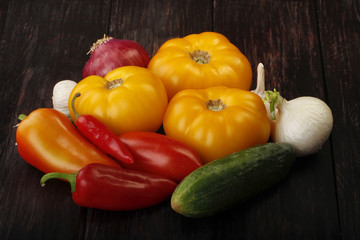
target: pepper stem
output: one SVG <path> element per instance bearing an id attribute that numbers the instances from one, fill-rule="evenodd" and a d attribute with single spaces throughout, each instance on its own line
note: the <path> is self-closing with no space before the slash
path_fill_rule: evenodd
<path id="1" fill-rule="evenodd" d="M 28 116 L 24 114 L 20 114 L 18 118 L 18 119 L 22 121 L 23 120 Z"/>
<path id="2" fill-rule="evenodd" d="M 277 105 L 281 103 L 282 102 L 282 98 L 279 92 L 275 89 L 273 90 L 275 91 L 268 90 L 266 91 L 265 96 L 263 100 L 265 101 L 263 102 L 269 102 L 270 104 L 270 112 L 273 119 L 274 120 L 276 120 L 276 109 Z"/>
<path id="3" fill-rule="evenodd" d="M 80 97 L 81 93 L 76 93 L 72 99 L 71 104 L 71 106 L 73 110 L 74 116 L 75 114 L 75 119 L 78 119 L 79 115 L 80 114 L 76 111 L 75 104 L 75 99 L 79 97 Z"/>
<path id="4" fill-rule="evenodd" d="M 70 184 L 71 188 L 71 192 L 74 192 L 76 189 L 76 177 L 78 173 L 79 172 L 77 172 L 73 174 L 69 173 L 65 173 L 54 172 L 46 174 L 41 178 L 40 183 L 43 188 L 45 186 L 45 182 L 50 179 L 57 178 L 63 179 L 67 180 Z"/>

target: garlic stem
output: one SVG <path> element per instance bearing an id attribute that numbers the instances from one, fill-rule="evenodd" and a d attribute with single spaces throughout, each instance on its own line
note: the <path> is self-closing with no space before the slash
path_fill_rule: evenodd
<path id="1" fill-rule="evenodd" d="M 281 96 L 279 92 L 274 89 L 274 91 L 265 91 L 265 71 L 263 63 L 259 63 L 257 69 L 257 84 L 256 89 L 251 92 L 253 92 L 257 94 L 264 102 L 265 105 L 267 109 L 270 120 L 272 119 L 274 122 L 276 119 L 276 108 L 283 102 L 283 98 Z M 267 104 L 265 103 L 269 103 L 269 105 Z"/>
<path id="2" fill-rule="evenodd" d="M 264 94 L 265 92 L 265 74 L 264 65 L 261 63 L 259 63 L 257 69 L 257 85 L 255 90 L 253 90 L 253 92 L 260 96 Z"/>

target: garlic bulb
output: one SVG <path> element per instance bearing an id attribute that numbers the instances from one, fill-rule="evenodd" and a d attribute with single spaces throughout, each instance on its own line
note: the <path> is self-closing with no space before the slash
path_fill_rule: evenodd
<path id="1" fill-rule="evenodd" d="M 318 151 L 329 137 L 333 126 L 333 118 L 332 111 L 326 103 L 319 99 L 311 96 L 299 97 L 289 101 L 281 97 L 281 96 L 276 90 L 272 91 L 265 91 L 264 76 L 264 68 L 262 64 L 259 64 L 258 69 L 258 83 L 257 87 L 253 92 L 257 93 L 264 101 L 272 127 L 271 132 L 271 139 L 275 142 L 286 142 L 292 145 L 295 149 L 298 156 L 303 156 L 312 154 Z"/>
<path id="2" fill-rule="evenodd" d="M 52 100 L 53 104 L 53 108 L 61 112 L 67 116 L 70 119 L 70 115 L 68 106 L 68 102 L 70 94 L 73 89 L 77 83 L 77 82 L 70 80 L 63 80 L 56 83 L 56 84 L 53 89 L 53 95 Z"/>
<path id="3" fill-rule="evenodd" d="M 276 142 L 286 142 L 294 146 L 298 156 L 305 156 L 317 152 L 322 146 L 325 141 L 329 138 L 333 125 L 333 118 L 331 110 L 323 101 L 317 98 L 316 97 L 305 97 L 299 97 L 289 101 L 283 100 L 282 102 L 277 104 L 278 114 L 276 121 L 271 130 L 271 138 Z"/>

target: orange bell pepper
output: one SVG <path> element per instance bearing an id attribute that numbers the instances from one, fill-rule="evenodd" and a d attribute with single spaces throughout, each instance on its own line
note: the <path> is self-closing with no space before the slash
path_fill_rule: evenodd
<path id="1" fill-rule="evenodd" d="M 78 171 L 86 165 L 92 163 L 100 163 L 111 166 L 120 167 L 120 165 L 85 139 L 68 118 L 57 110 L 45 108 L 41 108 L 34 111 L 22 121 L 17 128 L 16 137 L 18 152 L 23 159 L 31 165 L 46 173 L 53 172 L 74 173 Z"/>

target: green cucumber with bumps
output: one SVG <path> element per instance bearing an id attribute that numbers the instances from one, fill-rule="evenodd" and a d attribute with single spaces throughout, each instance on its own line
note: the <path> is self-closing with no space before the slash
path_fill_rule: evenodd
<path id="1" fill-rule="evenodd" d="M 294 162 L 296 157 L 294 149 L 290 144 L 284 143 L 267 143 L 240 151 L 216 160 L 205 165 L 197 169 L 184 178 L 182 182 L 176 188 L 171 198 L 171 206 L 173 210 L 187 217 L 198 218 L 214 215 L 229 209 L 241 203 L 250 199 L 284 178 L 289 172 L 291 167 Z"/>

